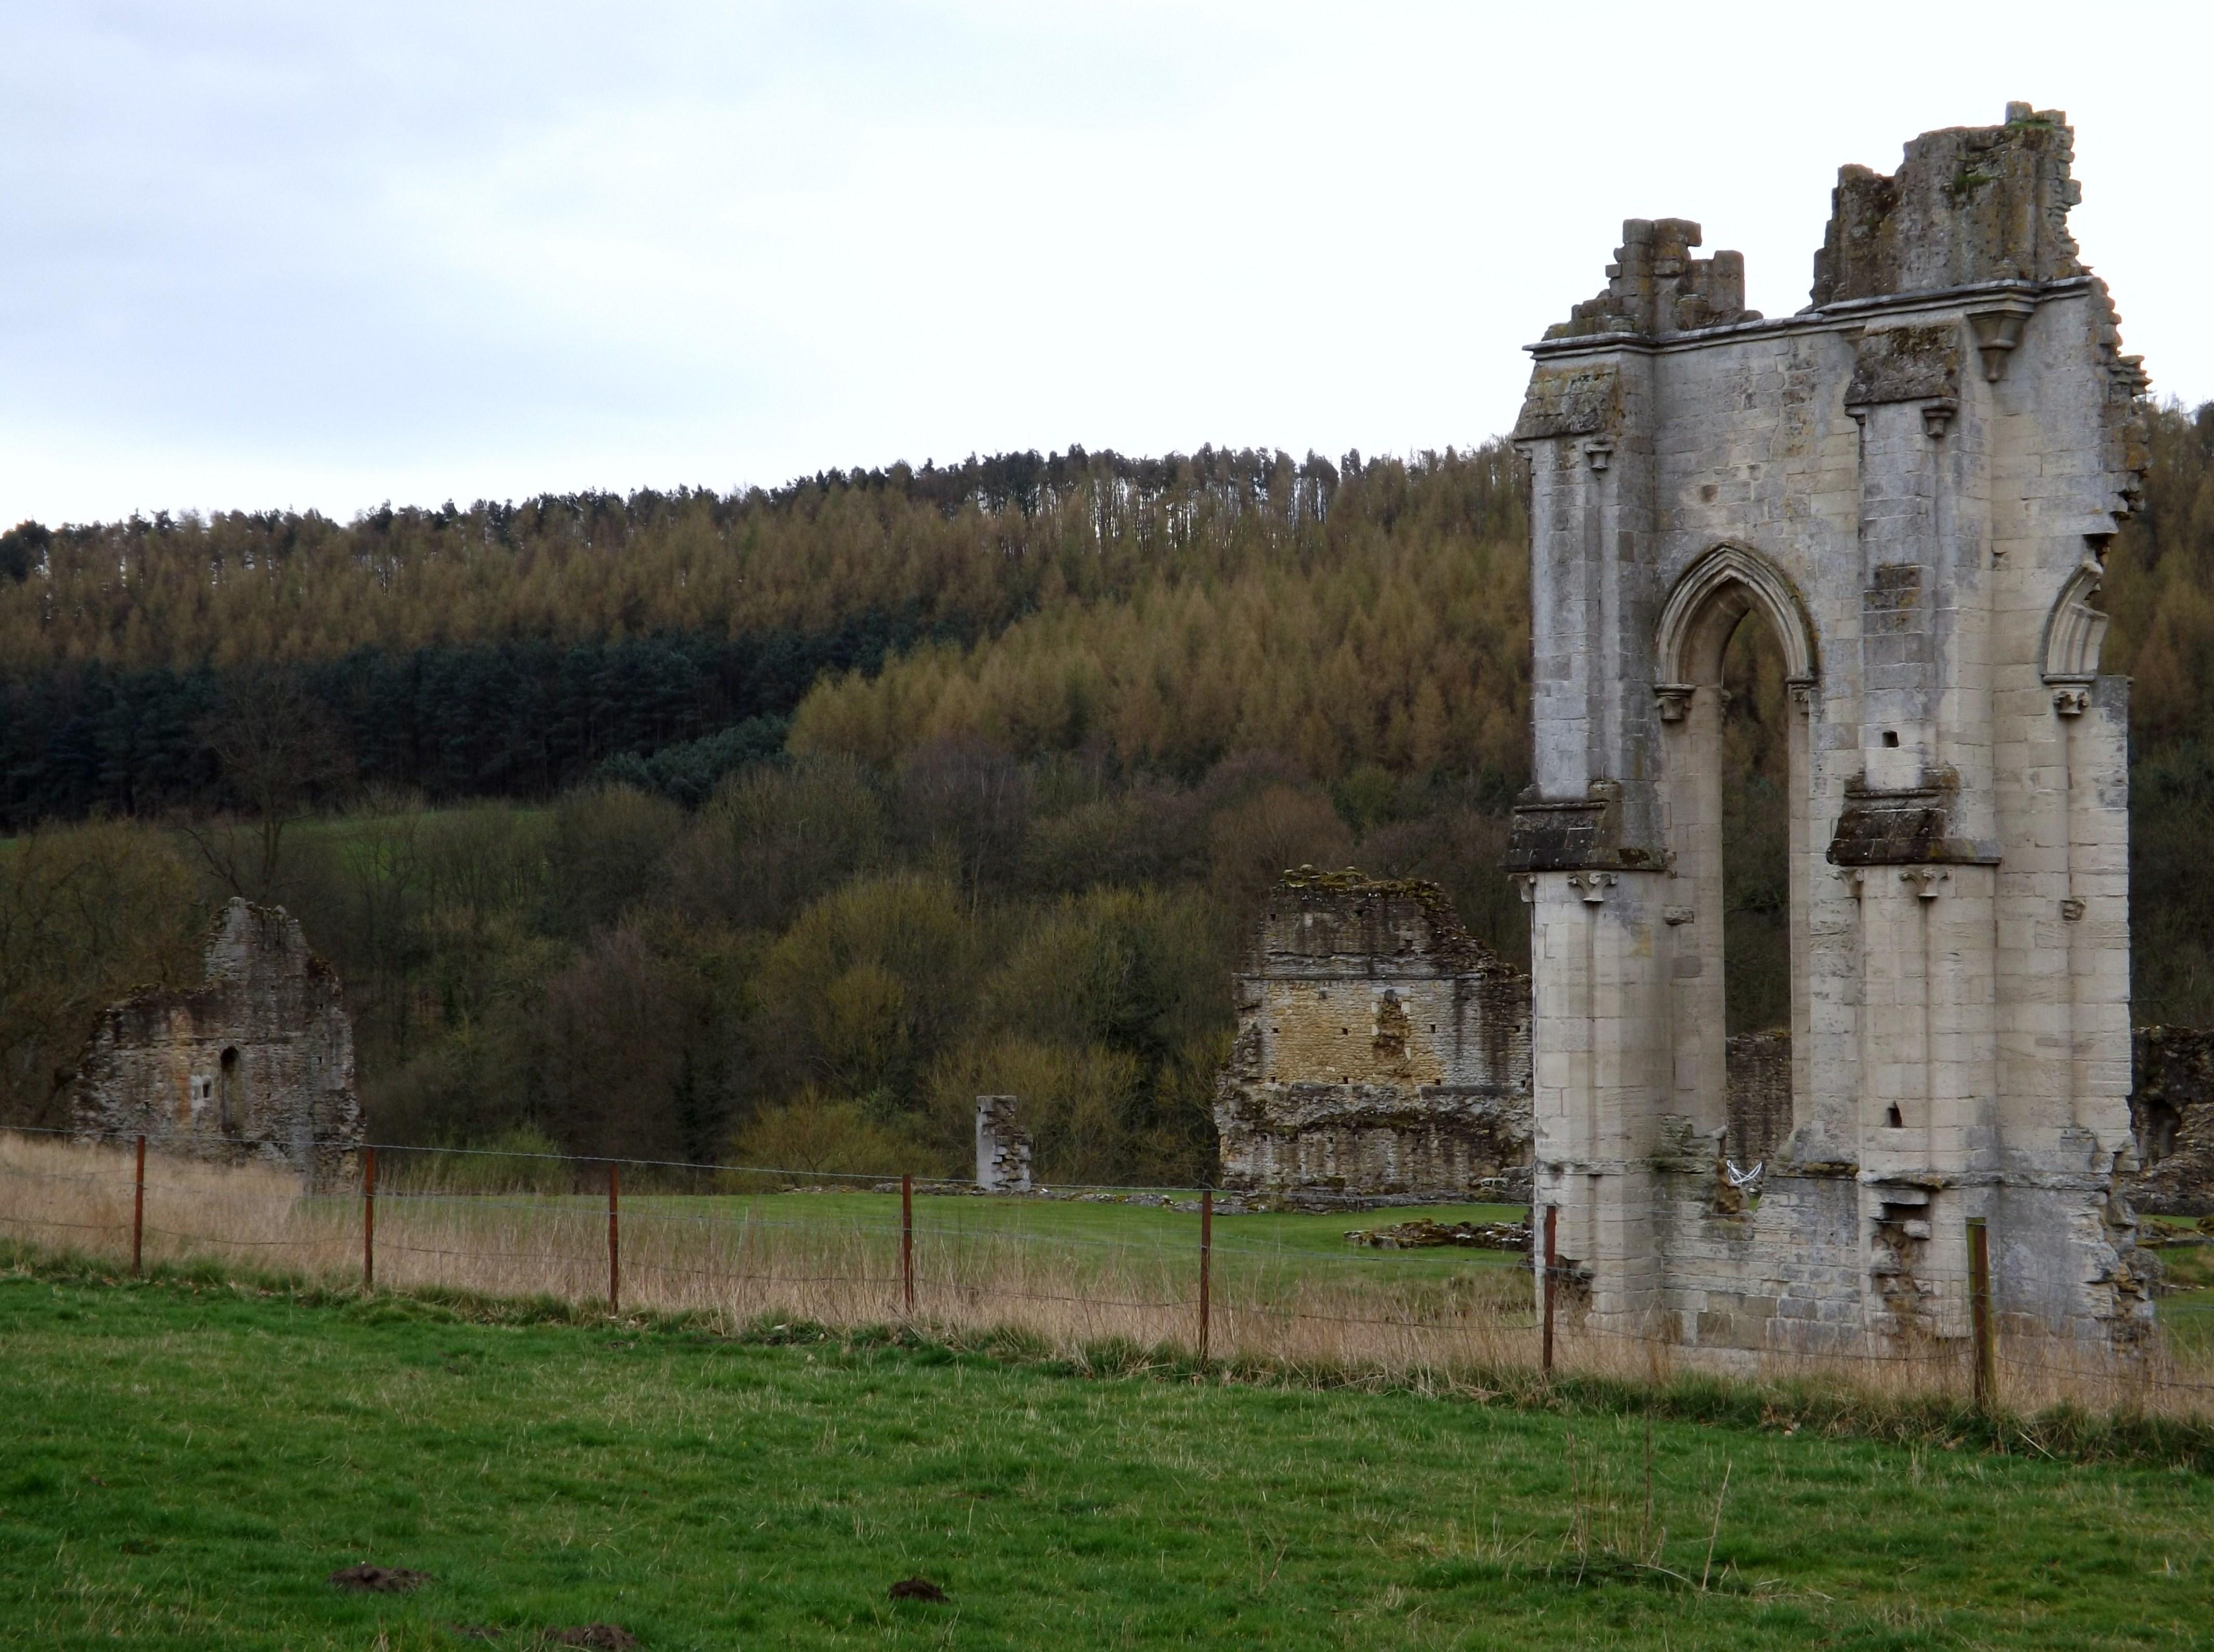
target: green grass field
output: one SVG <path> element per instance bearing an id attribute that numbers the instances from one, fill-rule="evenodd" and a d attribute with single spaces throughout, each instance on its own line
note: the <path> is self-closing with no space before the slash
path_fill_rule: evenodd
<path id="1" fill-rule="evenodd" d="M 1645 1520 L 1647 1422 L 1599 1410 L 1308 1388 L 1244 1386 L 880 1339 L 720 1338 L 674 1328 L 472 1317 L 412 1299 L 316 1302 L 212 1284 L 104 1285 L 83 1270 L 19 1266 L 0 1276 L 0 1643 L 22 1646 L 462 1647 L 455 1625 L 519 1645 L 544 1626 L 618 1622 L 648 1648 L 829 1647 L 2120 1647 L 2214 1645 L 2214 1483 L 2161 1461 L 2072 1463 L 1933 1438 L 1913 1446 L 1661 1420 L 1650 1425 L 1652 1521 Z M 342 1596 L 322 1580 L 357 1561 L 427 1569 L 437 1582 L 412 1596 Z M 946 1606 L 890 1603 L 886 1586 L 916 1573 L 945 1587 Z"/>
<path id="2" fill-rule="evenodd" d="M 1529 1216 L 1526 1205 L 1485 1205 L 1382 1208 L 1364 1213 L 1272 1212 L 1216 1215 L 1212 1227 L 1213 1264 L 1223 1278 L 1270 1272 L 1301 1276 L 1346 1277 L 1348 1270 L 1379 1280 L 1445 1280 L 1471 1270 L 1527 1270 L 1525 1253 L 1454 1247 L 1384 1251 L 1347 1242 L 1346 1233 L 1427 1218 L 1444 1224 L 1521 1221 Z M 1156 1257 L 1196 1270 L 1201 1222 L 1197 1214 L 1161 1206 L 1055 1199 L 918 1196 L 913 1203 L 917 1241 L 1007 1241 L 1080 1255 L 1089 1249 Z M 756 1221 L 787 1227 L 892 1235 L 901 1215 L 897 1197 L 872 1192 L 627 1196 L 622 1208 L 632 1218 Z M 563 1202 L 592 1212 L 604 1208 L 598 1196 Z M 1197 1195 L 1177 1189 L 1169 1196 L 1189 1203 Z"/>

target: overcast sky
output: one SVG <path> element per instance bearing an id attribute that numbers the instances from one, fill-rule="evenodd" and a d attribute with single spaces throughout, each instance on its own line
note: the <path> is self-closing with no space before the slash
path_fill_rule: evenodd
<path id="1" fill-rule="evenodd" d="M 1520 347 L 1597 289 L 1624 217 L 1689 216 L 1748 259 L 1749 303 L 1774 315 L 1801 307 L 1838 164 L 1893 168 L 1917 131 L 2000 120 L 2009 98 L 2067 110 L 2078 131 L 2076 236 L 2163 395 L 2214 398 L 2214 346 L 2201 296 L 2214 272 L 2205 7 L 2024 5 L 1795 7 L 1018 4 L 290 3 L 0 0 L 0 525 L 190 509 L 363 507 L 593 488 L 772 483 L 819 469 L 1076 443 L 1147 454 L 1212 443 L 1376 454 L 1475 443 L 1511 425 L 1528 364 Z"/>

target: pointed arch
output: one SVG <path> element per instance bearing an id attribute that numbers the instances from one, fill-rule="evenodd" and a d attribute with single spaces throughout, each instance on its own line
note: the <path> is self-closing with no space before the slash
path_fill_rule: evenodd
<path id="1" fill-rule="evenodd" d="M 2109 615 L 2095 606 L 2103 582 L 2103 564 L 2088 555 L 2064 583 L 2046 621 L 2040 651 L 2040 666 L 2046 684 L 2085 683 L 2098 676 L 2102 645 L 2109 623 Z"/>
<path id="2" fill-rule="evenodd" d="M 1658 688 L 1664 691 L 1718 680 L 1721 651 L 1743 614 L 1757 608 L 1766 617 L 1783 652 L 1787 679 L 1797 684 L 1811 684 L 1819 675 L 1819 649 L 1813 628 L 1795 586 L 1771 560 L 1748 547 L 1725 541 L 1697 556 L 1678 579 L 1663 606 L 1657 633 Z"/>

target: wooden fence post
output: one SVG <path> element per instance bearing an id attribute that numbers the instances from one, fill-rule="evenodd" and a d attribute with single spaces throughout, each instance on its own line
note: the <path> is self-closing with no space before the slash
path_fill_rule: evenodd
<path id="1" fill-rule="evenodd" d="M 374 1252 L 376 1178 L 376 1153 L 374 1147 L 364 1148 L 364 1159 L 363 1255 L 363 1288 L 365 1294 L 374 1290 Z"/>
<path id="2" fill-rule="evenodd" d="M 1203 1365 L 1209 1357 L 1210 1326 L 1212 1190 L 1202 1189 L 1201 1206 L 1199 1292 L 1198 1302 L 1199 1319 L 1198 1358 Z"/>
<path id="3" fill-rule="evenodd" d="M 1543 1318 L 1542 1371 L 1549 1379 L 1554 1368 L 1556 1304 L 1556 1280 L 1557 1270 L 1557 1227 L 1558 1207 L 1549 1205 L 1544 1208 L 1542 1287 Z"/>
<path id="4" fill-rule="evenodd" d="M 609 1306 L 611 1316 L 619 1312 L 620 1287 L 619 1202 L 619 1166 L 610 1160 L 608 1169 Z"/>
<path id="5" fill-rule="evenodd" d="M 902 1179 L 902 1278 L 905 1311 L 911 1317 L 915 1306 L 915 1282 L 914 1263 L 914 1223 L 912 1174 L 903 1173 Z"/>
<path id="6" fill-rule="evenodd" d="M 1969 1275 L 1974 1367 L 1973 1374 L 1974 1401 L 1979 1410 L 1989 1410 L 1995 1400 L 1995 1350 L 1992 1324 L 1987 1229 L 1985 1218 L 1971 1218 L 1967 1224 Z"/>
<path id="7" fill-rule="evenodd" d="M 143 1273 L 143 1245 L 146 1143 L 144 1135 L 137 1137 L 132 1234 L 132 1274 L 135 1278 Z"/>

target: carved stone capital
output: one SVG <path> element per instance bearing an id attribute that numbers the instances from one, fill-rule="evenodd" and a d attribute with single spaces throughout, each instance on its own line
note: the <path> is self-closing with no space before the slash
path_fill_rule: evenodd
<path id="1" fill-rule="evenodd" d="M 1571 874 L 1566 878 L 1569 887 L 1581 890 L 1582 901 L 1587 904 L 1602 904 L 1606 897 L 1606 891 L 1615 886 L 1618 881 L 1617 876 L 1611 872 L 1593 871 Z"/>
<path id="2" fill-rule="evenodd" d="M 1696 685 L 1685 683 L 1663 683 L 1655 686 L 1654 691 L 1662 722 L 1671 724 L 1684 722 L 1696 692 Z"/>

